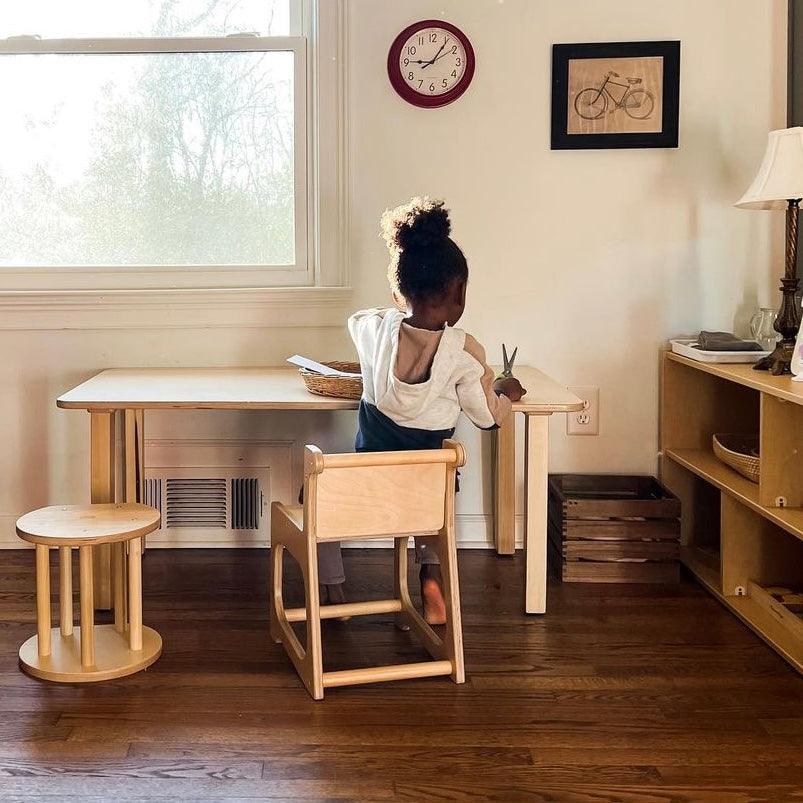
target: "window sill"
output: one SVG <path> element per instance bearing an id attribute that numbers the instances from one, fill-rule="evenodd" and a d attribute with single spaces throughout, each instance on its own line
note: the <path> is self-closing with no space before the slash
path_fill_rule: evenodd
<path id="1" fill-rule="evenodd" d="M 54 330 L 219 328 L 325 327 L 342 326 L 351 311 L 351 287 L 315 287 L 308 288 L 199 289 L 155 290 L 53 291 L 0 291 L 0 330 Z"/>

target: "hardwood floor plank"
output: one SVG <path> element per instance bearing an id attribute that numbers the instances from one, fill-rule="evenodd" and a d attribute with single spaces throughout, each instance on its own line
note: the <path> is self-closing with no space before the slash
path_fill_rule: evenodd
<path id="1" fill-rule="evenodd" d="M 85 796 L 96 795 L 107 803 L 117 800 L 127 802 L 133 799 L 160 801 L 228 801 L 232 799 L 294 801 L 301 800 L 358 803 L 369 800 L 377 801 L 394 799 L 394 789 L 389 783 L 380 788 L 374 783 L 366 784 L 346 779 L 336 781 L 294 780 L 287 781 L 224 779 L 199 780 L 174 778 L 149 778 L 82 777 L 74 781 L 69 777 L 3 778 L 3 795 L 10 799 L 25 800 L 35 799 L 36 795 L 49 795 L 61 800 L 85 800 Z"/>
<path id="2" fill-rule="evenodd" d="M 803 800 L 803 794 L 799 789 L 786 785 L 776 785 L 765 787 L 731 787 L 719 785 L 706 788 L 665 787 L 660 789 L 638 786 L 626 786 L 585 783 L 579 786 L 544 786 L 537 782 L 532 784 L 498 786 L 480 782 L 478 786 L 453 783 L 440 785 L 432 784 L 399 785 L 396 790 L 400 799 L 423 801 L 447 800 L 456 802 L 486 800 L 514 803 L 552 803 L 557 800 L 563 803 L 792 803 Z"/>

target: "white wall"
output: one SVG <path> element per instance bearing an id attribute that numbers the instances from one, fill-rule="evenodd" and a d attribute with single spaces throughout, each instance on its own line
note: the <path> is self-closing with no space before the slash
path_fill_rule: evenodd
<path id="1" fill-rule="evenodd" d="M 519 361 L 537 365 L 563 383 L 600 387 L 600 436 L 567 438 L 562 418 L 551 423 L 553 471 L 655 473 L 658 409 L 658 349 L 670 336 L 707 329 L 741 329 L 753 307 L 778 304 L 777 281 L 783 271 L 783 221 L 772 214 L 732 208 L 758 168 L 769 129 L 785 126 L 786 56 L 786 2 L 782 0 L 675 0 L 671 3 L 583 0 L 349 0 L 348 128 L 349 138 L 350 276 L 354 308 L 387 303 L 386 254 L 377 230 L 380 211 L 421 193 L 445 199 L 453 217 L 453 235 L 468 257 L 471 273 L 468 307 L 462 322 L 498 360 L 501 341 L 519 346 Z M 67 330 L 63 319 L 54 319 L 50 330 L 0 330 L 0 418 L 7 427 L 0 459 L 0 544 L 15 546 L 13 519 L 35 506 L 88 499 L 88 415 L 55 409 L 54 397 L 103 367 L 143 365 L 269 365 L 296 351 L 329 360 L 352 354 L 345 328 L 205 328 L 202 315 L 196 328 Z M 681 40 L 680 148 L 676 149 L 550 151 L 550 48 L 553 43 L 649 40 Z M 388 83 L 384 64 L 392 38 L 412 21 L 434 17 L 451 21 L 472 37 L 478 62 L 473 84 L 460 100 L 442 109 L 421 110 L 401 102 Z M 268 438 L 292 429 L 301 442 L 318 440 L 330 448 L 349 448 L 354 431 L 352 413 L 308 420 L 257 414 L 196 413 L 186 418 L 170 412 L 150 416 L 148 436 Z M 458 507 L 465 526 L 487 521 L 491 500 L 476 458 L 466 470 Z M 461 425 L 459 432 L 474 456 L 487 449 L 488 439 Z"/>

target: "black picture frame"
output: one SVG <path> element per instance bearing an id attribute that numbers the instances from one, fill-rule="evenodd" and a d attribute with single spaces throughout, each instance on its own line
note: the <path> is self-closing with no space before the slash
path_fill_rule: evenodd
<path id="1" fill-rule="evenodd" d="M 680 41 L 623 42 L 552 44 L 551 149 L 567 149 L 648 148 L 674 148 L 678 146 L 680 55 Z"/>

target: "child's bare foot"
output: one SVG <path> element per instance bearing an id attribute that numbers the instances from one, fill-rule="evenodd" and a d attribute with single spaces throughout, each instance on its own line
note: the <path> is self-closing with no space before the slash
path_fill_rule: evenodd
<path id="1" fill-rule="evenodd" d="M 429 625 L 442 625 L 446 623 L 446 607 L 443 595 L 441 570 L 439 564 L 422 564 L 420 571 L 421 594 L 424 618 Z"/>

